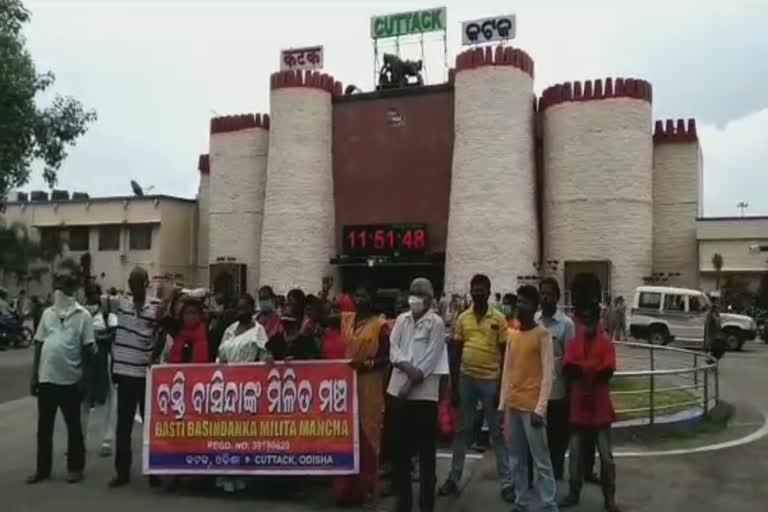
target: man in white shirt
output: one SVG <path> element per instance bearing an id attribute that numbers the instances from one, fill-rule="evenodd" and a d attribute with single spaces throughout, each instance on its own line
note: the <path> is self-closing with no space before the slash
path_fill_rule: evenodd
<path id="1" fill-rule="evenodd" d="M 78 283 L 74 275 L 65 273 L 55 276 L 54 304 L 43 312 L 35 338 L 36 343 L 31 388 L 32 394 L 37 397 L 38 407 L 37 440 L 37 464 L 35 473 L 27 479 L 27 483 L 35 484 L 51 477 L 54 423 L 57 412 L 60 408 L 66 424 L 68 436 L 67 456 L 68 482 L 75 483 L 82 480 L 85 463 L 85 450 L 81 420 L 81 406 L 83 367 L 95 353 L 95 342 L 92 317 L 73 297 Z"/>
<path id="2" fill-rule="evenodd" d="M 420 475 L 420 512 L 433 512 L 435 503 L 437 407 L 441 376 L 449 373 L 445 336 L 445 324 L 438 314 L 431 309 L 434 293 L 431 282 L 424 278 L 417 278 L 410 284 L 409 310 L 397 317 L 390 336 L 390 357 L 393 369 L 387 392 L 394 424 L 401 426 L 393 455 L 393 480 L 397 501 L 396 512 L 410 512 L 412 508 L 412 497 L 410 463 L 411 456 L 418 451 Z"/>

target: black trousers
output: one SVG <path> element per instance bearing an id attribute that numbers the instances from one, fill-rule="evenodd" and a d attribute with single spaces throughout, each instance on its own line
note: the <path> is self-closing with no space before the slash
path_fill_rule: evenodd
<path id="1" fill-rule="evenodd" d="M 596 453 L 597 434 L 592 430 L 587 429 L 581 432 L 581 440 L 582 452 L 581 457 L 585 476 L 586 475 L 593 475 L 595 472 L 594 468 L 596 459 Z"/>
<path id="2" fill-rule="evenodd" d="M 146 379 L 133 377 L 120 376 L 116 375 L 114 379 L 117 385 L 117 415 L 116 436 L 115 469 L 119 477 L 129 478 L 132 461 L 132 433 L 137 406 L 140 414 L 144 420 Z"/>
<path id="3" fill-rule="evenodd" d="M 83 472 L 85 465 L 85 449 L 81 421 L 81 394 L 77 385 L 59 385 L 48 383 L 41 383 L 38 389 L 37 462 L 36 475 L 45 477 L 50 476 L 52 469 L 53 436 L 55 419 L 57 411 L 61 409 L 67 429 L 68 436 L 67 459 L 67 468 L 69 472 Z"/>
<path id="4" fill-rule="evenodd" d="M 393 423 L 398 426 L 394 435 L 396 439 L 393 449 L 393 484 L 397 502 L 396 512 L 411 512 L 413 505 L 413 495 L 411 480 L 411 459 L 414 454 L 418 455 L 420 475 L 420 485 L 419 508 L 420 512 L 433 512 L 435 507 L 436 469 L 437 407 L 437 402 L 422 400 L 402 400 L 387 395 L 387 406 L 391 411 Z"/>
<path id="5" fill-rule="evenodd" d="M 604 427 L 576 427 L 572 429 L 570 444 L 571 459 L 569 460 L 570 472 L 570 494 L 578 499 L 583 483 L 585 466 L 582 451 L 585 447 L 585 439 L 590 439 L 597 447 L 601 461 L 600 476 L 606 507 L 610 504 L 615 504 L 616 480 L 616 469 L 612 451 L 611 432 L 610 426 Z M 594 444 L 591 449 L 594 459 Z"/>
<path id="6" fill-rule="evenodd" d="M 549 400 L 547 411 L 547 438 L 554 475 L 556 480 L 562 480 L 564 476 L 565 455 L 569 445 L 569 400 L 566 398 L 555 400 Z"/>

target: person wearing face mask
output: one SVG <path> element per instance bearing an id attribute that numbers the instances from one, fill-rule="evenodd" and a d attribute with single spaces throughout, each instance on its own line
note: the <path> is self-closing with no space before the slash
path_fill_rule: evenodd
<path id="1" fill-rule="evenodd" d="M 377 483 L 384 405 L 385 372 L 389 364 L 389 331 L 386 320 L 383 316 L 375 313 L 373 309 L 373 291 L 362 285 L 354 293 L 355 312 L 344 312 L 341 316 L 341 333 L 345 348 L 345 357 L 351 360 L 350 364 L 357 372 L 358 415 L 360 424 L 360 471 L 358 475 L 342 476 L 335 478 L 333 486 L 337 501 L 346 504 L 361 504 L 370 498 L 374 506 L 378 498 Z"/>
<path id="2" fill-rule="evenodd" d="M 551 277 L 545 277 L 540 281 L 541 311 L 537 316 L 537 323 L 549 331 L 552 337 L 553 355 L 555 374 L 547 409 L 547 438 L 555 477 L 558 481 L 563 479 L 565 454 L 567 450 L 569 437 L 568 426 L 568 405 L 566 381 L 563 372 L 563 360 L 567 344 L 572 339 L 574 331 L 573 321 L 557 307 L 560 297 L 560 288 L 557 280 Z"/>
<path id="3" fill-rule="evenodd" d="M 217 363 L 242 363 L 262 361 L 266 353 L 266 346 L 268 339 L 266 331 L 262 325 L 254 321 L 255 302 L 252 296 L 246 293 L 238 299 L 236 309 L 237 321 L 229 326 L 224 333 L 217 357 Z"/>
<path id="4" fill-rule="evenodd" d="M 610 381 L 616 369 L 615 347 L 607 332 L 600 324 L 600 282 L 594 274 L 577 274 L 572 283 L 572 295 L 574 307 L 575 331 L 573 339 L 565 347 L 564 370 L 570 382 L 570 426 L 571 430 L 569 462 L 569 494 L 561 504 L 562 508 L 574 507 L 579 503 L 584 474 L 582 454 L 587 436 L 595 437 L 600 459 L 600 480 L 603 492 L 605 511 L 610 512 L 619 512 L 615 501 L 616 485 L 616 472 L 611 443 L 611 425 L 616 418 L 610 394 Z"/>
<path id="5" fill-rule="evenodd" d="M 517 302 L 517 296 L 512 293 L 508 293 L 503 296 L 501 310 L 507 321 L 507 325 L 508 329 L 514 331 L 519 330 L 520 324 L 516 316 Z"/>
<path id="6" fill-rule="evenodd" d="M 435 503 L 436 468 L 437 405 L 440 391 L 440 377 L 449 373 L 444 321 L 431 307 L 434 297 L 432 284 L 427 278 L 417 278 L 410 284 L 409 311 L 400 314 L 395 321 L 390 338 L 390 358 L 393 368 L 387 391 L 387 406 L 399 431 L 396 442 L 393 442 L 393 482 L 397 499 L 396 512 L 410 512 L 412 507 L 412 496 L 410 462 L 413 454 L 418 453 L 420 480 L 420 512 L 433 512 Z"/>
<path id="7" fill-rule="evenodd" d="M 451 473 L 439 491 L 440 496 L 458 495 L 467 449 L 474 442 L 477 404 L 481 402 L 495 452 L 498 477 L 501 484 L 501 498 L 510 503 L 514 498 L 514 488 L 509 469 L 508 456 L 498 420 L 497 401 L 500 371 L 508 336 L 506 319 L 502 313 L 489 305 L 491 282 L 487 275 L 477 274 L 471 279 L 470 288 L 473 304 L 457 318 L 454 328 L 452 350 L 460 364 L 458 379 L 452 380 L 458 391 L 459 426 L 454 437 Z"/>
<path id="8" fill-rule="evenodd" d="M 268 339 L 265 329 L 262 325 L 254 321 L 255 302 L 252 296 L 246 293 L 239 298 L 236 305 L 236 314 L 237 320 L 225 330 L 218 350 L 217 363 L 223 364 L 234 363 L 250 363 L 264 360 L 266 356 L 266 346 Z M 226 492 L 233 492 L 245 489 L 246 483 L 245 479 L 234 477 L 218 477 L 215 484 Z"/>
<path id="9" fill-rule="evenodd" d="M 114 431 L 115 427 L 116 404 L 115 393 L 111 373 L 111 351 L 117 325 L 117 317 L 106 308 L 102 308 L 102 295 L 100 285 L 92 283 L 85 289 L 86 303 L 86 308 L 92 316 L 97 349 L 93 364 L 87 369 L 86 390 L 82 404 L 81 412 L 84 438 L 87 445 L 87 436 L 91 409 L 103 409 L 102 441 L 100 451 L 101 456 L 111 456 Z"/>
<path id="10" fill-rule="evenodd" d="M 81 407 L 83 367 L 91 364 L 95 351 L 95 340 L 92 317 L 84 307 L 77 303 L 74 296 L 77 286 L 77 279 L 72 274 L 63 273 L 55 277 L 54 305 L 45 310 L 34 338 L 36 342 L 31 385 L 31 394 L 37 397 L 38 412 L 37 435 L 37 461 L 35 473 L 26 480 L 29 485 L 50 479 L 52 466 L 53 432 L 57 411 L 61 409 L 67 428 L 67 458 L 68 482 L 74 483 L 82 481 L 85 464 L 85 450 L 81 420 Z"/>
<path id="11" fill-rule="evenodd" d="M 298 360 L 314 359 L 320 357 L 320 347 L 315 338 L 315 328 L 316 322 L 307 316 L 307 297 L 301 289 L 293 289 L 288 292 L 282 318 L 284 332 L 286 355 Z"/>
<path id="12" fill-rule="evenodd" d="M 173 342 L 168 355 L 168 363 L 173 364 L 205 363 L 209 362 L 207 330 L 203 317 L 202 307 L 199 302 L 187 298 L 183 303 L 180 313 L 180 326 L 173 338 Z"/>
<path id="13" fill-rule="evenodd" d="M 549 331 L 536 323 L 535 316 L 540 300 L 538 289 L 530 285 L 523 285 L 518 290 L 518 317 L 521 329 L 511 335 L 505 355 L 500 390 L 499 410 L 504 415 L 505 437 L 508 444 L 510 468 L 515 484 L 515 503 L 512 512 L 524 512 L 529 509 L 531 489 L 528 476 L 529 454 L 532 459 L 536 474 L 542 510 L 550 512 L 557 512 L 556 485 L 548 448 L 545 428 L 548 401 L 552 385 L 554 368 L 551 335 Z"/>
<path id="14" fill-rule="evenodd" d="M 322 358 L 323 350 L 322 340 L 323 336 L 322 320 L 323 314 L 323 306 L 321 300 L 316 296 L 311 294 L 306 297 L 306 301 L 303 320 L 301 324 L 300 335 L 302 336 L 305 350 L 308 357 L 312 359 L 317 359 Z"/>
<path id="15" fill-rule="evenodd" d="M 259 310 L 257 314 L 256 319 L 264 328 L 267 334 L 270 339 L 277 335 L 282 334 L 283 329 L 281 317 L 281 314 L 277 307 L 275 294 L 271 286 L 264 285 L 258 290 L 258 304 Z"/>

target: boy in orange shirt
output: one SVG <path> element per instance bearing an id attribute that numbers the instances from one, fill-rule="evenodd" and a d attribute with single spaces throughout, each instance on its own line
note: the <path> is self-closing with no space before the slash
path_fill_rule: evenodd
<path id="1" fill-rule="evenodd" d="M 534 317 L 539 305 L 539 291 L 531 285 L 523 285 L 518 290 L 518 307 L 517 314 L 521 330 L 511 332 L 505 354 L 501 384 L 501 395 L 499 409 L 505 416 L 505 436 L 510 456 L 510 470 L 514 482 L 516 498 L 513 512 L 527 512 L 530 502 L 530 489 L 528 483 L 528 455 L 530 451 L 538 477 L 538 485 L 543 510 L 550 512 L 557 511 L 556 485 L 547 442 L 545 422 L 554 373 L 553 350 L 550 332 L 537 324 Z"/>

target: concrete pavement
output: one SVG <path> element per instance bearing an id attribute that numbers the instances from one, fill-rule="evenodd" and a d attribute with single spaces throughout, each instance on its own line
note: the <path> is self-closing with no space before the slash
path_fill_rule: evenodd
<path id="1" fill-rule="evenodd" d="M 32 348 L 24 349 L 12 349 L 0 352 L 0 404 L 19 398 L 29 395 L 29 385 L 31 374 L 31 367 L 34 353 Z"/>
<path id="2" fill-rule="evenodd" d="M 312 510 L 335 510 L 327 491 L 316 490 L 303 500 L 267 502 L 253 498 L 232 498 L 186 493 L 152 492 L 138 475 L 130 487 L 109 491 L 105 485 L 112 475 L 111 460 L 97 457 L 96 420 L 91 428 L 87 481 L 75 486 L 64 484 L 64 427 L 58 424 L 55 454 L 56 481 L 31 487 L 22 484 L 25 476 L 32 471 L 34 452 L 35 410 L 33 398 L 23 398 L 0 405 L 0 451 L 4 456 L 0 462 L 0 496 L 13 512 L 77 510 L 82 512 L 101 511 L 107 508 L 112 512 L 162 509 L 166 512 L 201 512 L 214 507 L 223 512 L 267 507 L 276 512 Z M 714 452 L 673 456 L 618 459 L 618 499 L 625 511 L 676 511 L 683 510 L 749 512 L 765 510 L 768 498 L 768 438 L 764 438 L 747 445 Z M 768 382 L 768 345 L 750 344 L 744 353 L 726 355 L 722 363 L 721 392 L 724 399 L 738 403 L 748 402 L 758 409 L 768 410 L 768 396 L 764 391 Z M 437 510 L 451 512 L 482 510 L 486 512 L 508 511 L 510 507 L 499 500 L 490 460 L 468 462 L 469 481 L 459 499 L 439 499 Z M 0 354 L 0 375 L 8 381 L 9 355 L 15 361 L 29 361 L 32 352 L 13 351 Z M 586 487 L 584 503 L 575 512 L 601 510 L 601 503 L 598 487 Z M 23 376 L 23 382 L 12 386 L 16 395 L 27 393 L 28 368 L 12 370 Z M 446 473 L 449 460 L 440 458 L 439 463 L 440 477 Z M 135 435 L 138 467 L 139 429 Z M 391 499 L 381 505 L 391 509 Z M 741 425 L 747 432 L 753 425 Z"/>

